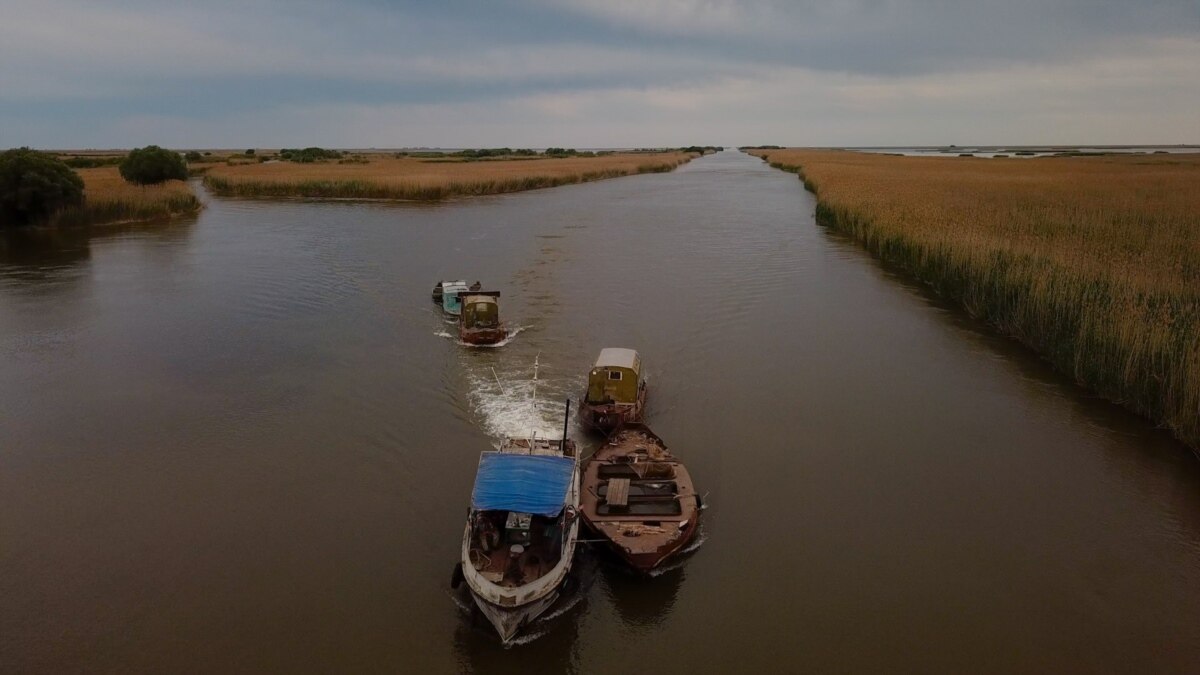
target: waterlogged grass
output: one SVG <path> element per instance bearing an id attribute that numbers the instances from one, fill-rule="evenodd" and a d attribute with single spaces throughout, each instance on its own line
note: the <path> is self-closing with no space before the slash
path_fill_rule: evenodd
<path id="1" fill-rule="evenodd" d="M 569 176 L 532 176 L 512 179 L 464 182 L 452 182 L 442 185 L 430 185 L 376 182 L 364 180 L 326 181 L 267 181 L 230 179 L 218 176 L 208 176 L 205 185 L 221 196 L 333 199 L 392 200 L 440 200 L 455 196 L 497 194 L 543 188 L 627 175 L 624 171 L 599 171 Z"/>
<path id="2" fill-rule="evenodd" d="M 770 150 L 755 152 L 778 168 L 798 173 L 818 198 L 817 222 L 853 236 L 878 257 L 906 269 L 940 293 L 1029 346 L 1081 384 L 1164 425 L 1194 448 L 1200 448 L 1200 189 L 1200 155 L 1039 158 L 1014 163 L 972 158 L 891 157 L 849 152 Z"/>
<path id="3" fill-rule="evenodd" d="M 82 206 L 61 211 L 53 217 L 50 224 L 67 226 L 96 225 L 166 219 L 177 215 L 198 211 L 200 203 L 185 182 L 174 180 L 158 185 L 141 187 L 129 183 L 122 179 L 116 167 L 104 167 L 78 170 L 85 183 L 85 200 Z"/>
<path id="4" fill-rule="evenodd" d="M 59 213 L 50 224 L 66 226 L 99 225 L 167 219 L 178 215 L 198 211 L 200 204 L 196 197 L 191 195 L 179 196 L 174 195 L 150 200 L 90 200 L 81 207 L 66 210 Z"/>
<path id="5" fill-rule="evenodd" d="M 212 167 L 204 177 L 205 185 L 217 195 L 239 197 L 433 201 L 460 196 L 499 194 L 551 187 L 642 173 L 667 172 L 692 158 L 692 153 L 632 153 L 601 156 L 505 161 L 430 163 L 416 158 L 375 158 L 363 164 L 309 164 L 271 163 L 259 165 Z"/>

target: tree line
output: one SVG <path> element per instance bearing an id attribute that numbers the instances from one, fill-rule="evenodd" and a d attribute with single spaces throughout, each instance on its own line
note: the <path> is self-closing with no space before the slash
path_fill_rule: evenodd
<path id="1" fill-rule="evenodd" d="M 23 147 L 0 152 L 0 227 L 31 224 L 46 221 L 57 212 L 70 207 L 82 206 L 85 198 L 83 180 L 68 162 L 50 154 Z M 117 163 L 120 175 L 128 182 L 139 185 L 151 185 L 174 179 L 187 179 L 187 169 L 184 157 L 177 152 L 151 145 L 131 151 Z"/>

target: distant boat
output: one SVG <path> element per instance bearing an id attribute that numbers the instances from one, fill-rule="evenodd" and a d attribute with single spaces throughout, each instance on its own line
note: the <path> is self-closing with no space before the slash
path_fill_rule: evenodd
<path id="1" fill-rule="evenodd" d="M 459 296 L 460 293 L 468 292 L 469 288 L 465 281 L 446 281 L 441 283 L 441 303 L 444 311 L 454 316 L 458 316 L 461 311 L 461 302 Z"/>
<path id="2" fill-rule="evenodd" d="M 587 388 L 580 403 L 579 418 L 585 427 L 608 434 L 622 424 L 642 421 L 646 397 L 646 384 L 642 374 L 641 356 L 634 349 L 606 348 L 601 350 L 589 374 Z"/>
<path id="3" fill-rule="evenodd" d="M 500 292 L 474 290 L 458 294 L 461 307 L 459 326 L 459 337 L 462 342 L 473 345 L 494 345 L 504 340 L 508 335 L 508 331 L 499 317 L 499 302 Z"/>
<path id="4" fill-rule="evenodd" d="M 572 441 L 537 439 L 506 439 L 497 452 L 486 452 L 481 455 L 462 544 L 460 570 L 476 604 L 506 644 L 512 641 L 524 627 L 541 615 L 559 598 L 571 569 L 579 530 L 579 467 Z"/>
<path id="5" fill-rule="evenodd" d="M 703 505 L 686 468 L 667 448 L 663 441 L 643 424 L 628 424 L 615 431 L 585 464 L 581 481 L 581 513 L 589 528 L 606 541 L 611 549 L 637 571 L 650 572 L 684 548 L 696 535 Z"/>
<path id="6" fill-rule="evenodd" d="M 460 287 L 464 290 L 479 290 L 482 284 L 478 281 L 468 287 L 466 281 L 462 280 L 454 281 L 439 281 L 432 290 L 432 299 L 435 304 L 443 305 L 444 291 L 446 285 L 451 285 L 456 288 Z"/>

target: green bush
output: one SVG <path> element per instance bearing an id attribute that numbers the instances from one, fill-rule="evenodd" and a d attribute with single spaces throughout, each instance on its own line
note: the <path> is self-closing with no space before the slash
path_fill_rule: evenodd
<path id="1" fill-rule="evenodd" d="M 519 150 L 515 151 L 510 148 L 504 147 L 499 148 L 467 149 L 454 154 L 465 157 L 472 158 L 478 158 L 501 157 L 516 155 L 529 155 L 536 154 L 531 150 Z"/>
<path id="2" fill-rule="evenodd" d="M 190 162 L 194 162 L 201 161 L 202 156 L 199 152 L 195 151 L 188 151 L 185 155 L 186 161 Z"/>
<path id="3" fill-rule="evenodd" d="M 83 180 L 67 165 L 53 156 L 24 147 L 0 153 L 0 226 L 26 224 L 42 221 L 64 208 L 81 205 L 83 201 Z"/>
<path id="4" fill-rule="evenodd" d="M 125 180 L 140 185 L 158 184 L 171 179 L 185 180 L 187 176 L 187 169 L 183 158 L 179 153 L 153 145 L 132 150 L 119 167 L 120 174 Z"/>
<path id="5" fill-rule="evenodd" d="M 320 160 L 333 159 L 339 159 L 344 155 L 340 152 L 335 150 L 328 150 L 318 147 L 310 147 L 302 149 L 280 149 L 280 157 L 282 160 L 302 163 L 312 163 Z"/>

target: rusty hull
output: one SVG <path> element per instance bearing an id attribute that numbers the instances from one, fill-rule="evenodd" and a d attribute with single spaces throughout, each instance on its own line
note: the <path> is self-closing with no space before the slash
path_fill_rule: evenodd
<path id="1" fill-rule="evenodd" d="M 637 424 L 642 422 L 646 399 L 646 386 L 643 381 L 639 386 L 637 402 L 630 404 L 615 403 L 601 404 L 588 403 L 586 392 L 579 402 L 579 418 L 582 425 L 585 429 L 605 434 L 609 434 L 624 425 Z"/>
<path id="2" fill-rule="evenodd" d="M 668 451 L 664 443 L 646 425 L 634 423 L 617 429 L 585 465 L 581 479 L 580 509 L 583 517 L 590 530 L 605 540 L 613 551 L 639 572 L 648 573 L 688 545 L 694 538 L 698 529 L 701 507 L 691 477 L 682 463 Z M 614 505 L 607 501 L 611 493 L 616 496 Z"/>
<path id="3" fill-rule="evenodd" d="M 467 344 L 484 346 L 497 344 L 508 337 L 508 333 L 507 328 L 502 325 L 496 328 L 476 329 L 469 329 L 460 327 L 459 336 L 459 340 Z"/>

